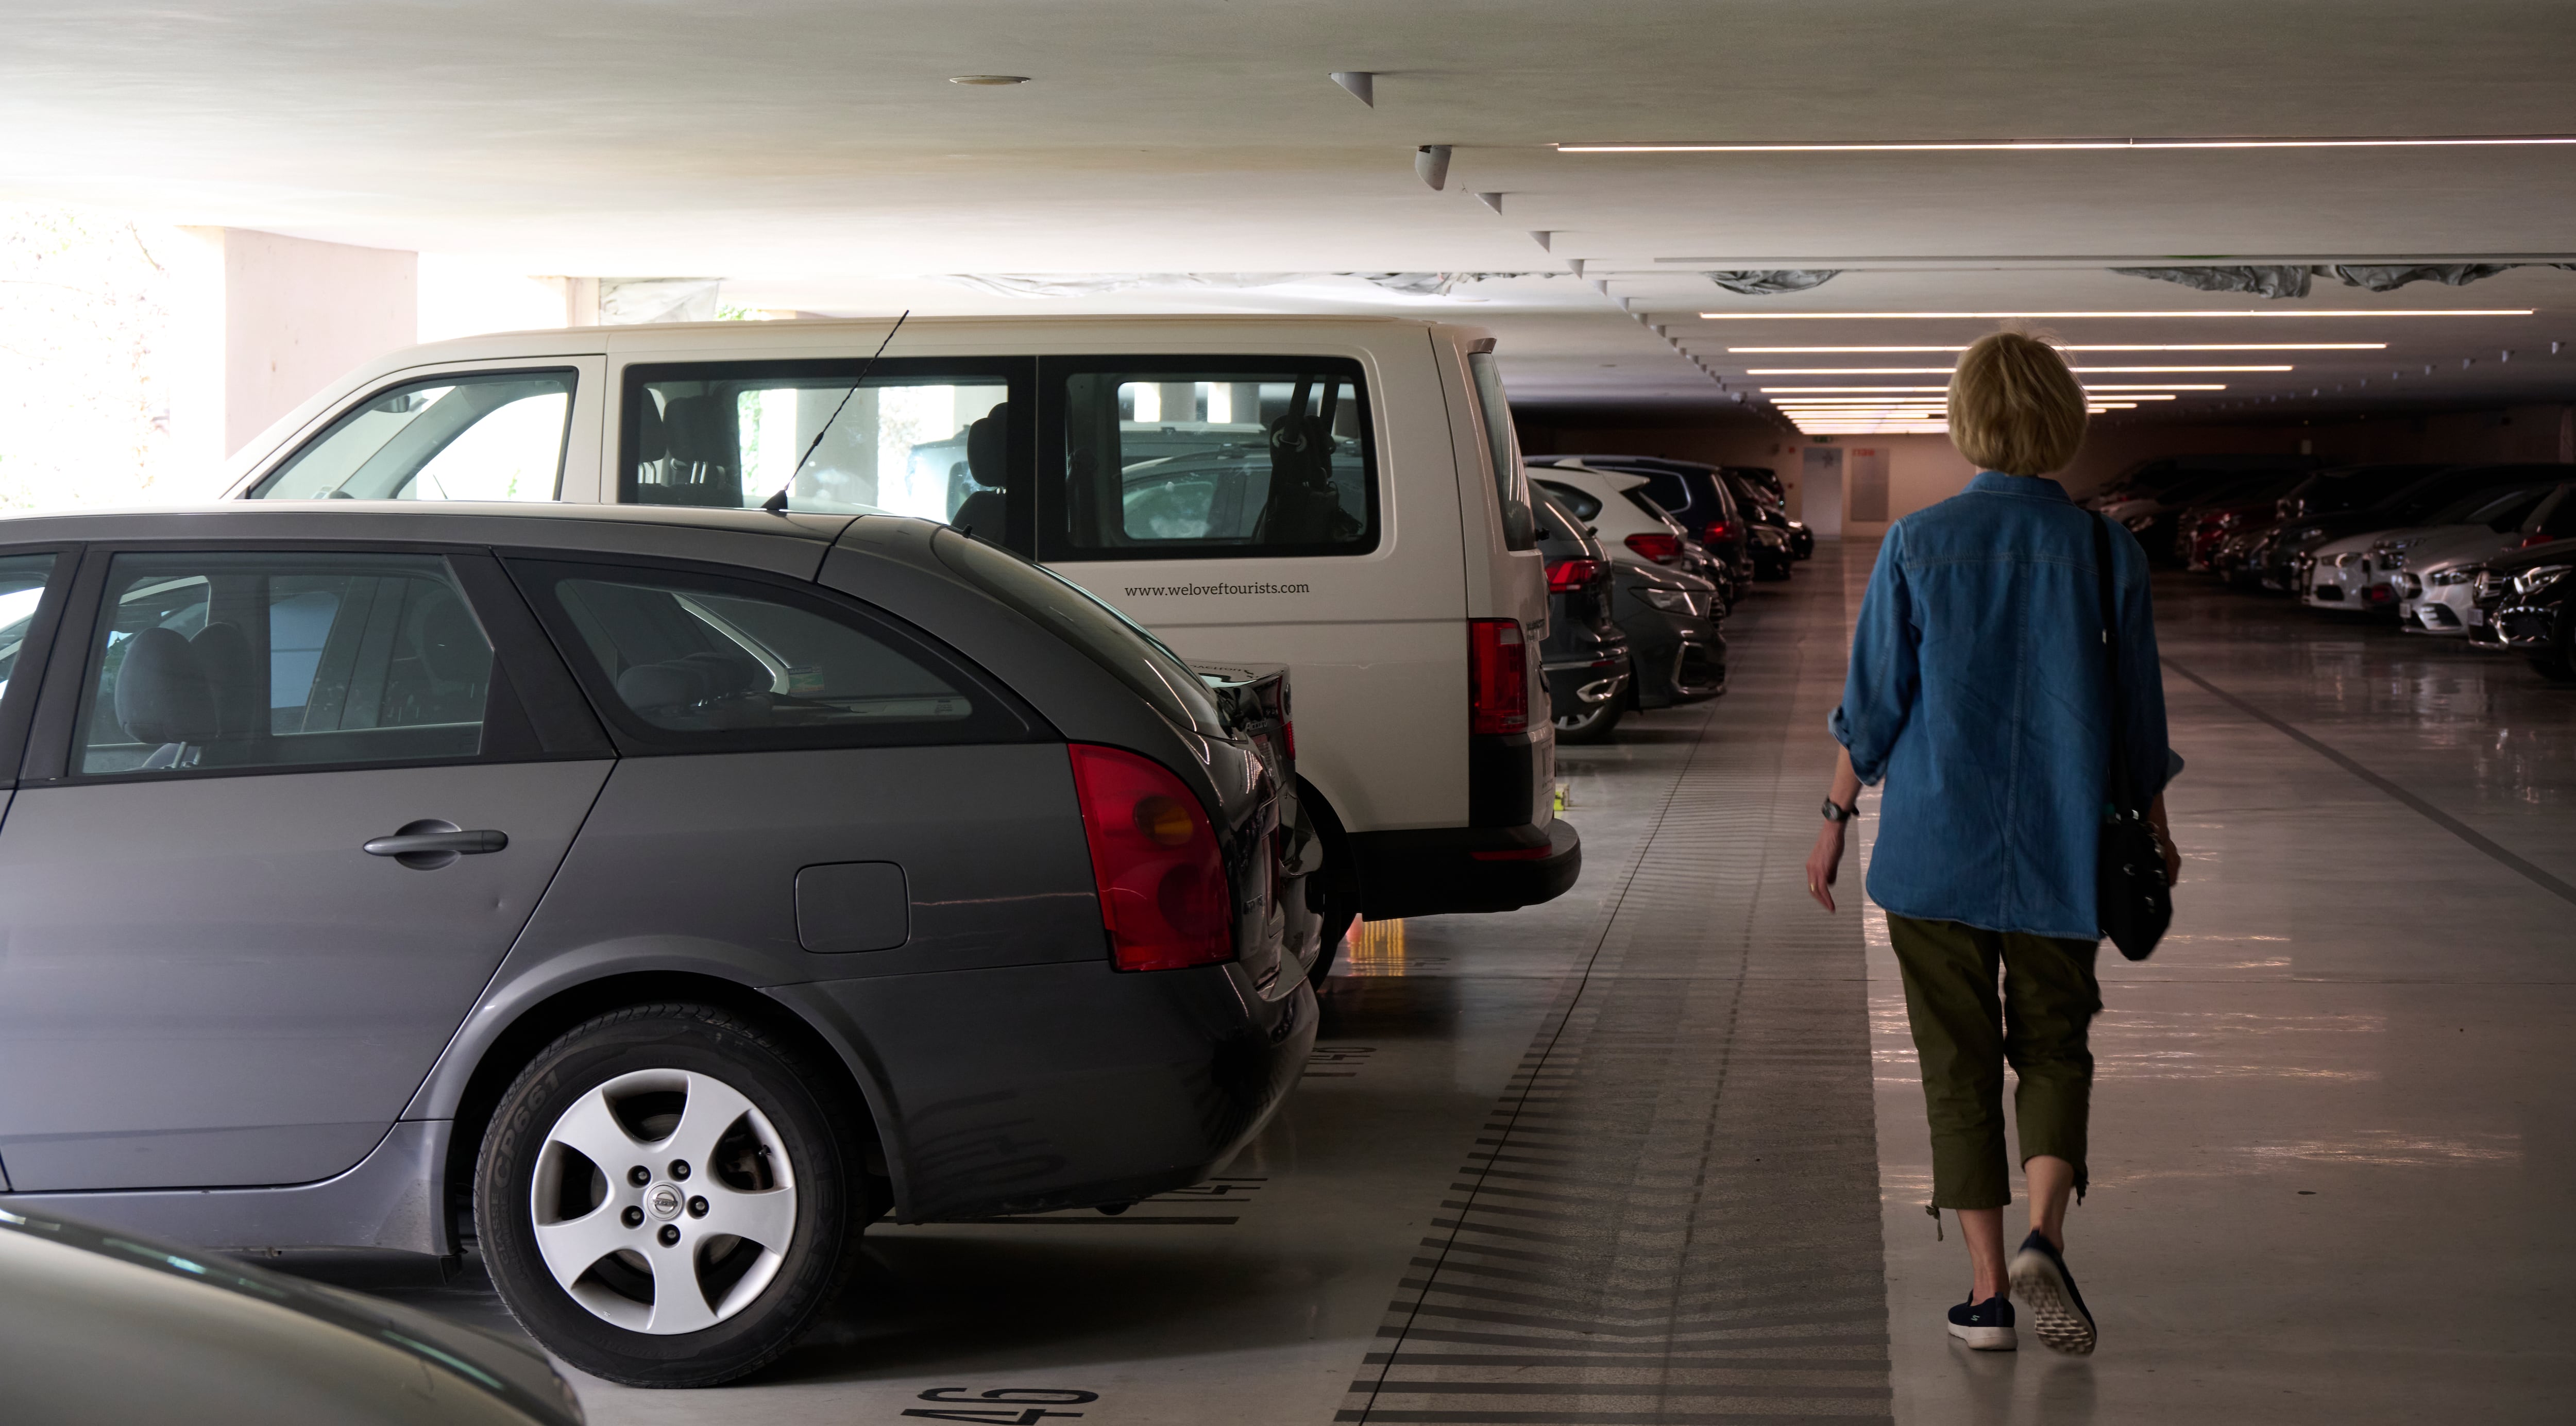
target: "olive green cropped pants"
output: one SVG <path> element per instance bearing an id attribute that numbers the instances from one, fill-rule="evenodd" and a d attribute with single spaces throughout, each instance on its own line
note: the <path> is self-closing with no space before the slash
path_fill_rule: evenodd
<path id="1" fill-rule="evenodd" d="M 1984 930 L 1954 922 L 1916 919 L 1890 914 L 1888 920 L 1918 1054 L 1933 1150 L 1935 1208 L 1996 1209 L 2011 1202 L 2001 1092 L 2007 1062 L 2019 1077 L 2014 1106 L 2022 1157 L 2055 1156 L 2072 1163 L 2079 1197 L 2087 1183 L 2086 1144 L 2093 1061 L 2086 1041 L 2089 1022 L 2102 1007 L 2093 965 L 2099 943 Z"/>

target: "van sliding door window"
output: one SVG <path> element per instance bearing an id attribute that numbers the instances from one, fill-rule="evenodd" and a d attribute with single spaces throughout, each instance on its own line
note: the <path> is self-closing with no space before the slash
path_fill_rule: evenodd
<path id="1" fill-rule="evenodd" d="M 828 513 L 891 513 L 945 521 L 996 543 L 1003 539 L 1013 454 L 1026 443 L 1012 438 L 1012 371 L 1026 361 L 916 359 L 883 360 L 870 369 L 863 360 L 734 362 L 629 367 L 625 379 L 618 490 L 622 503 L 724 508 L 754 508 L 784 490 L 789 510 Z"/>
<path id="2" fill-rule="evenodd" d="M 1343 358 L 1194 357 L 1045 359 L 1041 381 L 1052 397 L 1040 445 L 1050 451 L 1038 514 L 1041 560 L 1326 556 L 1367 554 L 1380 543 L 1381 499 L 1367 386 L 1359 363 Z"/>
<path id="3" fill-rule="evenodd" d="M 254 488 L 250 498 L 543 501 L 556 499 L 575 375 L 570 369 L 541 371 L 456 373 L 408 383 L 377 393 L 297 451 Z"/>

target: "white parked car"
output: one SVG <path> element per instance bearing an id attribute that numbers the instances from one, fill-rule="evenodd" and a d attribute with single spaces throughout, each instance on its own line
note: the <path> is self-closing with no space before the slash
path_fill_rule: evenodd
<path id="1" fill-rule="evenodd" d="M 1579 837 L 1550 813 L 1554 739 L 1534 656 L 1548 608 L 1521 463 L 1489 335 L 1470 327 L 1390 319 L 1186 317 L 910 320 L 892 338 L 886 320 L 660 324 L 484 336 L 400 351 L 350 374 L 238 454 L 230 494 L 253 499 L 542 500 L 925 515 L 1027 555 L 1121 610 L 1211 671 L 1290 668 L 1303 803 L 1326 837 L 1328 927 L 1346 917 L 1508 909 L 1560 895 L 1580 870 Z"/>
<path id="2" fill-rule="evenodd" d="M 2519 544 L 2563 503 L 2568 483 L 2561 480 L 2525 480 L 2466 493 L 2416 526 L 2366 532 L 2322 545 L 2314 552 L 2311 576 L 2302 582 L 2301 599 L 2308 607 L 2354 611 L 2384 611 L 2403 602 L 2408 586 L 2397 578 L 2407 570 L 2462 557 L 2476 559 Z M 2411 586 L 2419 595 L 2425 587 L 2420 575 Z"/>
<path id="3" fill-rule="evenodd" d="M 1615 563 L 1671 569 L 1705 578 L 1713 577 L 1713 559 L 1678 520 L 1643 493 L 1650 480 L 1647 476 L 1594 468 L 1574 461 L 1529 467 L 1529 479 L 1547 487 L 1573 515 L 1592 528 Z"/>
<path id="4" fill-rule="evenodd" d="M 2475 597 L 2476 574 L 2485 563 L 2501 553 L 2576 536 L 2576 483 L 2563 483 L 2549 492 L 2518 521 L 2500 532 L 2487 523 L 2451 526 L 2390 540 L 2376 558 L 2392 568 L 2389 578 L 2399 610 L 2402 628 L 2409 632 L 2463 636 L 2480 618 Z M 2519 491 L 2503 515 L 2529 503 Z"/>

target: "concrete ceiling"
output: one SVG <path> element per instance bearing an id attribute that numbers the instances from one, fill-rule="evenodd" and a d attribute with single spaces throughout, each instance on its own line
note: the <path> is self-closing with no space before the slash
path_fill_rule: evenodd
<path id="1" fill-rule="evenodd" d="M 740 0 L 718 7 L 663 0 L 229 0 L 225 3 L 0 3 L 0 192 L 341 241 L 488 257 L 544 273 L 724 276 L 728 301 L 820 311 L 1403 310 L 1450 313 L 1499 328 L 1515 396 L 1540 402 L 1714 403 L 1721 390 L 1623 307 L 1711 361 L 1732 391 L 1765 385 L 1727 345 L 1959 343 L 1990 322 L 1701 322 L 1698 311 L 2525 308 L 2534 318 L 2056 321 L 2072 342 L 2390 341 L 2385 353 L 2300 355 L 2291 374 L 2249 374 L 2176 412 L 2247 398 L 2462 401 L 2564 399 L 2576 384 L 2576 319 L 2576 272 L 2519 270 L 2473 286 L 2371 294 L 2325 282 L 2304 302 L 2216 296 L 2102 271 L 2181 256 L 2284 262 L 2576 257 L 2576 147 L 2032 153 L 1571 155 L 1552 142 L 2576 134 L 2576 15 L 2560 0 L 2298 3 L 1809 0 L 1787 3 L 1276 0 Z M 935 280 L 948 273 L 1346 273 L 1354 270 L 1543 273 L 1411 298 L 1344 277 L 1030 301 Z M 1810 293 L 1738 298 L 1706 282 L 1706 268 L 1853 267 Z M 1445 192 L 1415 179 L 1414 148 L 1456 146 Z M 1330 70 L 1377 72 L 1374 108 L 1329 83 Z M 960 87 L 952 74 L 1030 75 L 1019 87 Z"/>

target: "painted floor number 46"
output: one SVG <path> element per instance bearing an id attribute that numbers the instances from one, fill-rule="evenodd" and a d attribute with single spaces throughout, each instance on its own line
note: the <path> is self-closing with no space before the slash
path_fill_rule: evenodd
<path id="1" fill-rule="evenodd" d="M 907 1417 L 979 1423 L 989 1426 L 1038 1426 L 1045 1419 L 1082 1417 L 1083 1412 L 1042 1409 L 1047 1406 L 1080 1405 L 1098 1400 L 1097 1393 L 1072 1389 L 996 1388 L 968 1396 L 968 1387 L 946 1387 L 920 1392 L 920 1400 L 942 1404 L 937 1408 L 908 1408 L 901 1413 Z"/>

